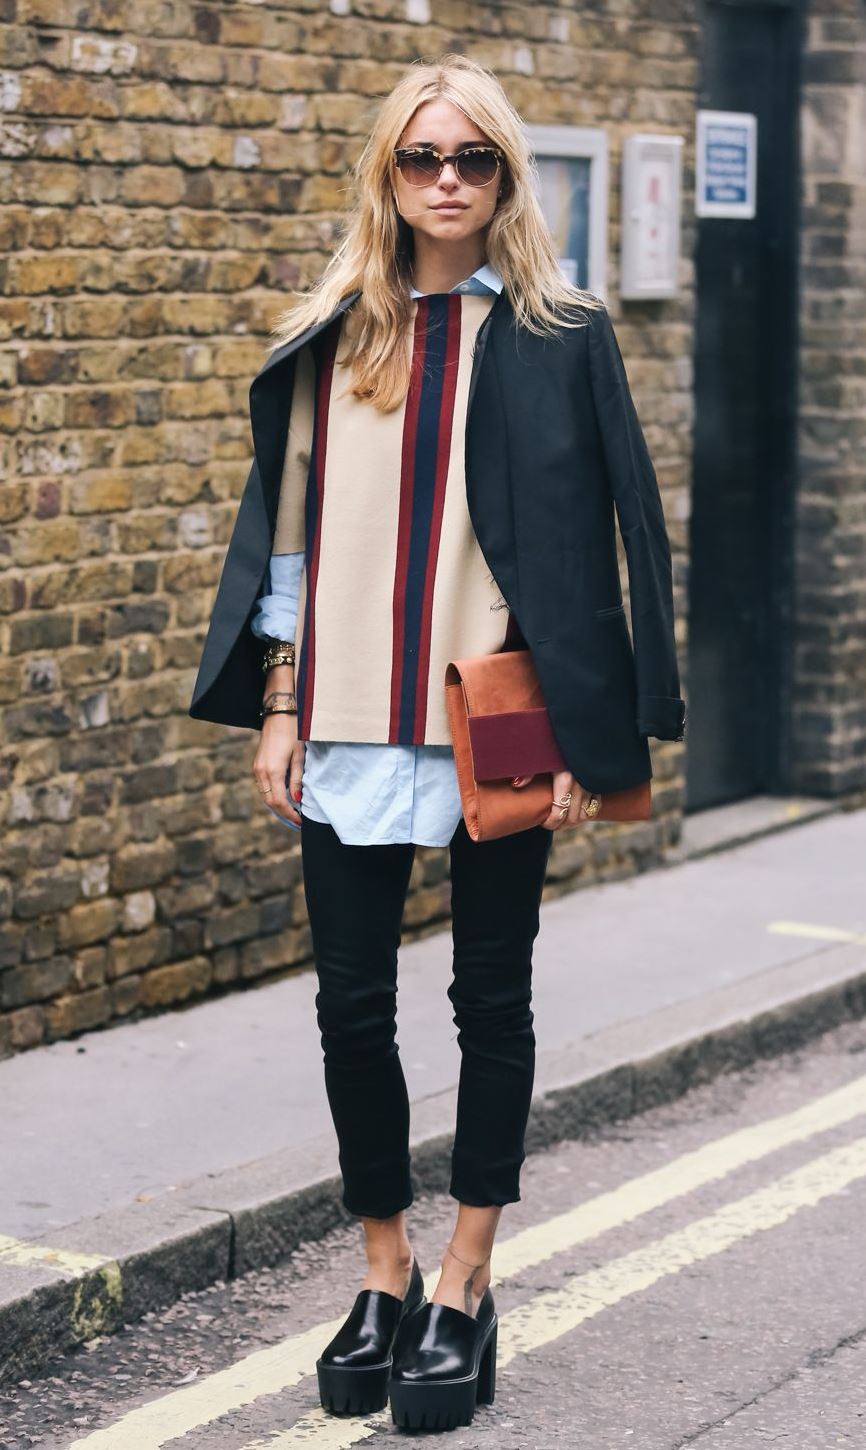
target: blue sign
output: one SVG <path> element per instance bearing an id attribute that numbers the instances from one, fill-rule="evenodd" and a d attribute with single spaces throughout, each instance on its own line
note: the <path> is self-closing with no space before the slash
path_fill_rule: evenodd
<path id="1" fill-rule="evenodd" d="M 697 143 L 696 210 L 698 215 L 733 216 L 755 216 L 755 192 L 757 121 L 755 116 L 747 113 L 699 111 L 697 117 Z"/>
<path id="2" fill-rule="evenodd" d="M 706 144 L 705 197 L 710 202 L 745 202 L 747 198 L 748 131 L 744 125 L 737 126 L 714 124 L 707 128 Z"/>

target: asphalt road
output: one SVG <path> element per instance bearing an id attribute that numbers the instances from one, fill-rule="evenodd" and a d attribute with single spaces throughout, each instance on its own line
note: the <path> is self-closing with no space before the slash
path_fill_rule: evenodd
<path id="1" fill-rule="evenodd" d="M 738 1450 L 769 1445 L 811 1450 L 866 1444 L 866 1254 L 866 1022 L 845 1025 L 801 1050 L 695 1089 L 674 1103 L 532 1158 L 524 1166 L 522 1201 L 505 1209 L 494 1261 L 494 1291 L 500 1318 L 497 1395 L 493 1407 L 478 1409 L 472 1426 L 446 1435 L 448 1445 L 506 1450 L 609 1450 L 623 1446 L 643 1450 Z M 22 1383 L 0 1400 L 0 1444 L 4 1450 L 155 1450 L 167 1444 L 189 1450 L 286 1450 L 400 1442 L 387 1411 L 367 1420 L 329 1418 L 319 1409 L 313 1368 L 316 1355 L 350 1306 L 363 1273 L 359 1231 L 352 1227 L 295 1253 L 284 1265 L 197 1294 L 109 1339 L 98 1340 L 53 1365 L 45 1380 Z M 432 1277 L 448 1233 L 453 1204 L 446 1196 L 418 1200 L 410 1213 L 420 1267 Z"/>

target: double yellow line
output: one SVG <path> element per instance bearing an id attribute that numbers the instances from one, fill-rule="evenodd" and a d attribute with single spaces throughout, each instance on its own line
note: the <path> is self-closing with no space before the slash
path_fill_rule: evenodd
<path id="1" fill-rule="evenodd" d="M 55 1249 L 42 1243 L 31 1242 L 0 1234 L 0 1267 L 7 1265 L 18 1267 L 42 1267 L 64 1275 L 79 1275 L 103 1268 L 110 1260 L 102 1256 Z"/>
<path id="2" fill-rule="evenodd" d="M 594 1315 L 687 1266 L 720 1253 L 756 1233 L 780 1225 L 802 1208 L 812 1206 L 866 1175 L 866 1137 L 833 1149 L 767 1185 L 596 1269 L 570 1277 L 560 1289 L 544 1292 L 500 1317 L 498 1362 L 501 1366 L 568 1333 Z M 498 1283 L 690 1193 L 776 1151 L 845 1124 L 866 1113 L 866 1077 L 862 1077 L 794 1111 L 733 1132 L 497 1244 L 494 1261 Z M 283 1392 L 315 1372 L 315 1359 L 344 1318 L 344 1314 L 250 1355 L 230 1367 L 130 1411 L 112 1425 L 76 1440 L 69 1450 L 158 1450 L 171 1441 L 265 1396 Z M 363 1420 L 337 1420 L 317 1408 L 287 1430 L 243 1446 L 243 1450 L 285 1450 L 313 1444 L 325 1450 L 343 1450 L 375 1435 L 388 1423 L 388 1410 Z M 427 1294 L 433 1291 L 438 1275 L 426 1279 Z"/>

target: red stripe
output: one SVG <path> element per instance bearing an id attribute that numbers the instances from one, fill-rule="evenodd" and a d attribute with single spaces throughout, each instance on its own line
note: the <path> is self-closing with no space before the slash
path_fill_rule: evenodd
<path id="1" fill-rule="evenodd" d="M 315 678 L 316 639 L 315 607 L 321 545 L 328 420 L 335 358 L 340 331 L 338 327 L 331 330 L 323 345 L 320 380 L 317 388 L 315 428 L 315 474 L 317 505 L 312 555 L 309 562 L 307 596 L 305 610 L 309 621 L 305 670 L 305 694 L 302 724 L 299 728 L 299 739 L 309 740 L 312 720 Z"/>
<path id="2" fill-rule="evenodd" d="M 428 700 L 433 597 L 450 456 L 459 356 L 462 314 L 460 297 L 456 295 L 448 302 L 446 349 L 437 445 L 436 470 L 430 528 L 430 535 L 425 572 L 425 588 L 420 629 L 415 719 L 413 725 L 413 742 L 424 743 Z"/>
<path id="3" fill-rule="evenodd" d="M 406 583 L 408 571 L 414 491 L 414 467 L 420 402 L 424 371 L 429 311 L 429 302 L 423 297 L 418 300 L 414 329 L 410 382 L 406 401 L 401 456 L 400 501 L 392 608 L 392 656 L 389 730 L 388 743 L 397 743 L 399 738 L 400 710 L 403 670 Z"/>

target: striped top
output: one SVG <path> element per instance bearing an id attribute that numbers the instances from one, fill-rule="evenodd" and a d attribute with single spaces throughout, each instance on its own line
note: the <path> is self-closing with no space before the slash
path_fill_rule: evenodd
<path id="1" fill-rule="evenodd" d="M 415 299 L 404 344 L 410 352 L 410 387 L 404 403 L 387 415 L 349 395 L 349 372 L 339 343 L 356 322 L 350 311 L 299 351 L 273 547 L 275 555 L 304 549 L 305 563 L 298 604 L 295 670 L 299 739 L 414 744 L 451 744 L 444 695 L 444 671 L 449 658 L 498 651 L 505 643 L 509 611 L 479 547 L 468 512 L 464 466 L 464 430 L 474 339 L 494 300 L 494 294 L 430 293 Z"/>

